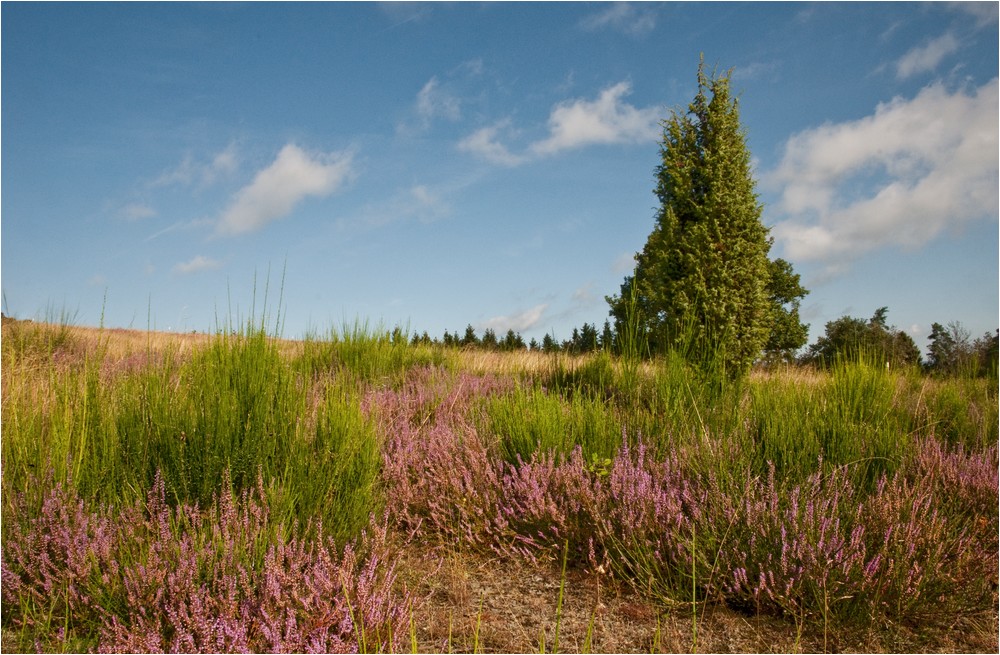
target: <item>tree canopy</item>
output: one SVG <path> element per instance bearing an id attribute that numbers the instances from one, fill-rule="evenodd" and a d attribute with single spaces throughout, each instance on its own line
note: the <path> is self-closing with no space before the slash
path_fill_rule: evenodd
<path id="1" fill-rule="evenodd" d="M 703 60 L 698 69 L 698 92 L 686 112 L 675 111 L 664 123 L 655 193 L 660 202 L 655 225 L 642 251 L 637 254 L 634 274 L 625 278 L 620 295 L 607 298 L 619 333 L 629 320 L 637 320 L 642 335 L 653 352 L 684 346 L 689 350 L 718 353 L 730 374 L 745 371 L 765 349 L 790 353 L 806 343 L 807 328 L 798 321 L 798 300 L 806 294 L 788 262 L 768 258 L 772 240 L 761 221 L 762 207 L 756 194 L 745 133 L 739 119 L 738 100 L 730 93 L 730 74 L 707 76 Z"/>
<path id="2" fill-rule="evenodd" d="M 826 365 L 831 364 L 839 358 L 874 358 L 893 366 L 902 366 L 919 364 L 921 360 L 920 350 L 908 334 L 887 324 L 888 307 L 881 307 L 867 320 L 845 316 L 826 324 L 826 333 L 811 345 L 806 356 L 807 360 Z"/>

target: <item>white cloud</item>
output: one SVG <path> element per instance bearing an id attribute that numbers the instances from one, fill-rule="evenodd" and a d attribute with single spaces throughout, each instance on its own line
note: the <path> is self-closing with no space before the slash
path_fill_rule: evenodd
<path id="1" fill-rule="evenodd" d="M 338 218 L 337 225 L 342 229 L 357 226 L 376 228 L 405 220 L 414 219 L 424 223 L 430 223 L 450 215 L 453 209 L 446 199 L 447 192 L 420 184 L 396 191 L 384 200 L 367 204 L 355 216 Z"/>
<path id="2" fill-rule="evenodd" d="M 530 308 L 519 313 L 505 316 L 497 316 L 489 319 L 477 325 L 475 329 L 491 329 L 500 334 L 506 333 L 509 329 L 519 333 L 527 331 L 536 326 L 541 320 L 545 312 L 548 307 L 548 303 L 543 303 Z"/>
<path id="3" fill-rule="evenodd" d="M 216 269 L 221 267 L 221 263 L 216 260 L 200 255 L 199 255 L 186 262 L 180 262 L 173 267 L 174 272 L 180 274 L 188 274 L 206 270 Z"/>
<path id="4" fill-rule="evenodd" d="M 539 155 L 550 155 L 563 150 L 595 144 L 636 143 L 656 140 L 660 135 L 659 123 L 660 111 L 655 107 L 638 109 L 622 100 L 631 92 L 630 82 L 623 81 L 601 91 L 599 97 L 593 101 L 581 99 L 559 104 L 552 110 L 548 121 L 550 136 L 546 139 L 532 144 L 531 151 Z"/>
<path id="5" fill-rule="evenodd" d="M 433 220 L 450 214 L 451 208 L 447 202 L 437 192 L 432 190 L 425 185 L 414 185 L 409 190 L 408 196 L 411 201 L 412 211 L 416 216 L 422 220 Z"/>
<path id="6" fill-rule="evenodd" d="M 516 166 L 534 158 L 554 155 L 562 151 L 592 145 L 638 143 L 656 141 L 660 136 L 659 118 L 661 112 L 655 107 L 638 109 L 622 99 L 631 92 L 631 83 L 624 81 L 603 89 L 595 100 L 578 99 L 557 104 L 551 111 L 548 121 L 549 136 L 529 145 L 525 154 L 514 153 L 498 139 L 499 134 L 512 132 L 509 119 L 484 127 L 465 138 L 457 145 L 460 150 L 477 155 L 490 162 L 508 166 Z"/>
<path id="7" fill-rule="evenodd" d="M 155 216 L 157 212 L 151 207 L 142 203 L 131 203 L 119 209 L 119 214 L 125 219 L 129 221 L 136 221 Z"/>
<path id="8" fill-rule="evenodd" d="M 631 252 L 624 253 L 615 259 L 612 265 L 612 271 L 615 273 L 630 273 L 635 270 L 636 262 L 635 253 Z"/>
<path id="9" fill-rule="evenodd" d="M 770 62 L 758 62 L 749 63 L 745 65 L 734 67 L 731 78 L 732 82 L 741 82 L 747 80 L 765 79 L 770 80 L 774 80 L 779 67 L 779 63 L 774 61 Z"/>
<path id="10" fill-rule="evenodd" d="M 179 165 L 173 169 L 163 173 L 150 184 L 154 187 L 173 186 L 173 185 L 186 186 L 197 185 L 201 187 L 207 187 L 213 184 L 221 177 L 235 172 L 239 164 L 239 159 L 235 143 L 230 143 L 225 149 L 211 157 L 210 161 L 197 161 L 191 154 L 186 155 Z"/>
<path id="11" fill-rule="evenodd" d="M 958 50 L 960 43 L 953 33 L 948 32 L 922 46 L 913 48 L 896 62 L 896 70 L 898 79 L 904 79 L 920 73 L 933 71 L 944 58 Z"/>
<path id="12" fill-rule="evenodd" d="M 343 185 L 352 175 L 352 153 L 309 154 L 294 144 L 288 144 L 281 150 L 273 163 L 257 173 L 253 181 L 235 194 L 230 205 L 221 215 L 216 225 L 216 233 L 226 235 L 234 235 L 258 230 L 273 221 L 288 216 L 299 202 L 309 196 L 322 197 L 330 195 Z"/>
<path id="13" fill-rule="evenodd" d="M 231 143 L 226 149 L 218 153 L 207 168 L 203 175 L 203 179 L 208 183 L 214 182 L 216 176 L 222 174 L 230 174 L 236 171 L 238 164 L 238 157 L 235 145 Z"/>
<path id="14" fill-rule="evenodd" d="M 594 284 L 591 280 L 575 290 L 570 299 L 575 303 L 585 305 L 593 305 L 599 299 L 594 294 L 593 290 Z"/>
<path id="15" fill-rule="evenodd" d="M 781 198 L 775 209 L 789 218 L 776 224 L 772 231 L 790 259 L 826 261 L 839 271 L 860 254 L 886 246 L 920 247 L 945 231 L 988 216 L 996 219 L 998 202 L 998 84 L 996 79 L 969 93 L 948 91 L 940 83 L 927 86 L 912 100 L 898 98 L 878 106 L 873 115 L 840 124 L 829 124 L 791 136 L 785 146 L 784 157 L 776 169 L 762 176 L 765 183 L 780 190 Z"/>
<path id="16" fill-rule="evenodd" d="M 479 129 L 458 143 L 458 149 L 478 156 L 492 163 L 508 166 L 515 166 L 527 161 L 524 156 L 516 155 L 509 151 L 507 147 L 497 140 L 497 134 L 508 129 L 510 125 L 510 120 L 506 119 L 490 126 Z"/>
<path id="17" fill-rule="evenodd" d="M 656 23 L 656 16 L 654 12 L 645 8 L 639 9 L 635 5 L 625 2 L 617 2 L 612 4 L 606 9 L 586 17 L 578 23 L 582 29 L 589 31 L 595 31 L 603 29 L 612 29 L 633 36 L 643 36 L 654 30 Z"/>
<path id="18" fill-rule="evenodd" d="M 435 76 L 426 83 L 418 93 L 416 104 L 417 111 L 426 127 L 434 117 L 442 117 L 451 121 L 458 121 L 461 117 L 460 100 L 443 89 Z"/>
<path id="19" fill-rule="evenodd" d="M 997 23 L 999 14 L 997 2 L 979 2 L 959 1 L 949 3 L 949 6 L 965 13 L 975 18 L 977 28 L 982 28 Z"/>

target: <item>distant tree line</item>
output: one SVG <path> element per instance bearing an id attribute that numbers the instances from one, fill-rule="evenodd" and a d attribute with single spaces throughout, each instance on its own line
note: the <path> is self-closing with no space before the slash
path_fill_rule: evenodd
<path id="1" fill-rule="evenodd" d="M 863 359 L 871 363 L 884 363 L 891 368 L 919 367 L 931 374 L 944 376 L 957 375 L 977 377 L 997 375 L 1000 331 L 973 339 L 970 332 L 959 322 L 953 321 L 944 326 L 933 322 L 927 358 L 923 358 L 920 349 L 910 335 L 888 323 L 888 307 L 881 307 L 868 319 L 845 316 L 826 323 L 825 333 L 800 352 L 790 349 L 780 350 L 780 357 L 775 358 L 772 352 L 764 351 L 755 363 L 759 365 L 772 365 L 777 361 L 790 364 L 826 367 L 839 361 Z M 606 320 L 599 330 L 596 323 L 586 323 L 572 329 L 571 337 L 560 341 L 552 334 L 545 334 L 539 342 L 535 337 L 526 342 L 520 333 L 510 329 L 500 338 L 492 328 L 486 328 L 480 336 L 471 324 L 466 327 L 464 333 L 445 331 L 442 338 L 432 337 L 426 332 L 411 335 L 410 343 L 414 345 L 434 345 L 452 348 L 504 352 L 530 351 L 579 355 L 601 351 L 617 356 L 622 354 L 623 340 L 611 320 Z M 398 327 L 391 333 L 394 344 L 406 340 L 404 333 Z M 646 356 L 655 355 L 649 348 L 643 350 Z"/>

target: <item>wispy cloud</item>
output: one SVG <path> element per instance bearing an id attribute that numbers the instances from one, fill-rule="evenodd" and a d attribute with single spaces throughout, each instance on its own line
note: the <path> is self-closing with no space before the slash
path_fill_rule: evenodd
<path id="1" fill-rule="evenodd" d="M 624 273 L 631 273 L 635 268 L 636 264 L 635 253 L 631 252 L 623 253 L 613 261 L 612 266 L 612 271 L 619 274 Z"/>
<path id="2" fill-rule="evenodd" d="M 573 293 L 571 297 L 572 302 L 588 306 L 596 303 L 600 299 L 593 293 L 594 281 L 589 281 L 582 286 L 577 288 Z"/>
<path id="3" fill-rule="evenodd" d="M 732 73 L 732 82 L 740 82 L 748 80 L 765 79 L 773 80 L 776 76 L 779 66 L 778 62 L 761 62 L 757 61 L 742 65 L 735 66 Z"/>
<path id="4" fill-rule="evenodd" d="M 452 213 L 452 208 L 447 199 L 448 194 L 455 188 L 445 190 L 422 184 L 417 184 L 412 186 L 398 190 L 385 200 L 366 204 L 356 215 L 341 218 L 337 220 L 338 227 L 343 228 L 357 227 L 376 228 L 406 220 L 416 220 L 422 223 L 430 223 L 448 216 Z"/>
<path id="5" fill-rule="evenodd" d="M 137 221 L 155 216 L 157 212 L 153 208 L 146 204 L 142 203 L 131 203 L 122 207 L 118 212 L 121 217 L 129 221 Z"/>
<path id="6" fill-rule="evenodd" d="M 501 335 L 511 329 L 519 333 L 532 329 L 539 324 L 549 304 L 543 303 L 514 314 L 494 317 L 476 325 L 477 330 L 492 329 Z"/>
<path id="7" fill-rule="evenodd" d="M 222 235 L 235 235 L 255 231 L 274 221 L 289 215 L 300 201 L 308 197 L 325 197 L 337 191 L 353 174 L 352 162 L 353 152 L 338 152 L 310 154 L 293 144 L 288 144 L 281 150 L 273 163 L 257 173 L 252 183 L 239 190 L 234 196 L 229 206 L 217 220 L 216 233 Z"/>
<path id="8" fill-rule="evenodd" d="M 391 23 L 385 30 L 390 30 L 411 22 L 420 22 L 432 14 L 433 8 L 426 3 L 406 2 L 396 1 L 377 2 L 375 5 L 379 10 Z"/>
<path id="9" fill-rule="evenodd" d="M 637 37 L 644 36 L 652 31 L 656 24 L 656 13 L 647 7 L 638 7 L 633 4 L 625 2 L 617 2 L 611 4 L 604 10 L 588 15 L 580 21 L 579 25 L 583 30 L 594 31 L 609 29 Z"/>
<path id="10" fill-rule="evenodd" d="M 965 13 L 975 18 L 977 28 L 982 28 L 996 24 L 1000 15 L 1000 11 L 996 2 L 977 2 L 960 1 L 949 3 L 949 6 L 957 10 Z"/>
<path id="11" fill-rule="evenodd" d="M 206 187 L 210 186 L 223 177 L 234 173 L 239 165 L 239 158 L 235 143 L 230 143 L 225 149 L 206 159 L 197 159 L 189 154 L 174 168 L 164 172 L 149 184 L 153 187 L 163 187 L 176 185 Z"/>
<path id="12" fill-rule="evenodd" d="M 953 32 L 948 32 L 924 45 L 911 49 L 896 62 L 896 70 L 897 78 L 904 79 L 917 74 L 933 71 L 944 58 L 957 51 L 961 45 Z"/>
<path id="13" fill-rule="evenodd" d="M 435 75 L 421 89 L 418 93 L 416 101 L 416 111 L 423 121 L 425 128 L 435 118 L 440 117 L 455 122 L 461 118 L 460 100 L 443 88 Z"/>
<path id="14" fill-rule="evenodd" d="M 490 162 L 508 166 L 515 166 L 539 157 L 551 156 L 567 150 L 593 145 L 640 143 L 655 141 L 660 135 L 659 121 L 660 111 L 657 107 L 637 108 L 623 100 L 631 91 L 631 83 L 623 81 L 603 89 L 594 101 L 581 98 L 560 103 L 553 107 L 548 118 L 548 136 L 530 144 L 524 154 L 516 154 L 500 141 L 499 135 L 513 133 L 508 119 L 480 129 L 462 140 L 457 146 L 460 150 L 474 154 Z"/>
<path id="15" fill-rule="evenodd" d="M 975 90 L 950 92 L 940 84 L 929 85 L 911 100 L 899 98 L 878 106 L 874 114 L 858 120 L 837 124 L 829 124 L 794 135 L 787 142 L 782 160 L 776 169 L 763 175 L 764 183 L 779 190 L 782 198 L 774 209 L 789 219 L 777 223 L 772 232 L 791 259 L 825 261 L 832 273 L 842 272 L 859 255 L 885 246 L 920 247 L 944 232 L 985 217 L 997 218 L 998 194 L 998 83 L 995 79 Z"/>
<path id="16" fill-rule="evenodd" d="M 189 274 L 206 270 L 216 269 L 221 267 L 221 262 L 202 255 L 197 255 L 190 260 L 185 262 L 180 262 L 173 267 L 174 272 L 180 274 Z"/>

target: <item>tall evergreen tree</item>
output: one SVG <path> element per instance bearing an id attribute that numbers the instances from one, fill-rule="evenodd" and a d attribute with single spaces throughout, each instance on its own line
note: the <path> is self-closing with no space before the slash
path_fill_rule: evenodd
<path id="1" fill-rule="evenodd" d="M 660 202 L 655 227 L 637 258 L 635 273 L 624 280 L 620 295 L 608 298 L 619 332 L 628 322 L 628 309 L 634 297 L 640 329 L 654 352 L 687 344 L 719 353 L 730 374 L 744 372 L 762 352 L 771 335 L 776 312 L 768 288 L 770 273 L 768 229 L 761 223 L 762 207 L 756 195 L 745 133 L 740 124 L 737 99 L 730 94 L 730 74 L 707 76 L 702 60 L 698 72 L 698 92 L 686 112 L 675 111 L 664 124 L 655 192 Z"/>
<path id="2" fill-rule="evenodd" d="M 610 352 L 613 350 L 614 344 L 614 335 L 609 321 L 605 320 L 600 339 L 600 348 L 605 351 Z"/>
<path id="3" fill-rule="evenodd" d="M 479 340 L 472 325 L 468 324 L 463 337 L 459 343 L 463 346 L 475 346 L 479 345 Z"/>
<path id="4" fill-rule="evenodd" d="M 486 328 L 480 341 L 480 345 L 484 348 L 490 350 L 495 350 L 498 346 L 498 341 L 495 332 L 492 328 Z"/>

